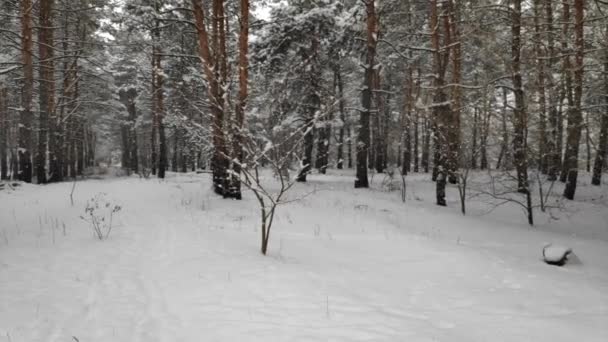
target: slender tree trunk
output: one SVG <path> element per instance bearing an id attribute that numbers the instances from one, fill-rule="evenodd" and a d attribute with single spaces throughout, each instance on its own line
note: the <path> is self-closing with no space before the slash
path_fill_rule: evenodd
<path id="1" fill-rule="evenodd" d="M 344 161 L 344 151 L 345 135 L 346 121 L 343 86 L 340 66 L 339 63 L 336 67 L 335 74 L 338 90 L 339 111 L 340 115 L 341 124 L 339 132 L 338 140 L 337 161 L 337 169 L 343 169 Z"/>
<path id="2" fill-rule="evenodd" d="M 606 160 L 608 152 L 608 50 L 605 50 L 604 61 L 604 104 L 605 106 L 603 115 L 601 116 L 600 125 L 600 135 L 593 169 L 592 184 L 595 185 L 601 185 L 601 181 L 603 169 L 606 167 Z M 606 30 L 606 34 L 608 34 L 608 24 Z"/>
<path id="3" fill-rule="evenodd" d="M 539 170 L 546 175 L 548 172 L 548 157 L 547 148 L 548 144 L 547 137 L 547 116 L 546 101 L 545 78 L 545 55 L 543 51 L 542 44 L 543 43 L 540 19 L 542 11 L 542 0 L 534 0 L 534 14 L 535 42 L 534 46 L 537 68 L 537 83 L 536 88 L 538 95 L 539 106 L 538 143 L 538 162 Z"/>
<path id="4" fill-rule="evenodd" d="M 167 168 L 167 147 L 166 134 L 164 124 L 164 94 L 163 89 L 164 79 L 162 65 L 162 50 L 160 46 L 160 39 L 161 35 L 160 28 L 160 19 L 155 19 L 155 27 L 152 34 L 154 38 L 153 54 L 152 58 L 153 62 L 153 97 L 155 122 L 159 140 L 158 151 L 158 178 L 165 179 L 165 172 Z M 161 4 L 159 0 L 155 0 L 154 5 L 157 16 L 159 15 Z M 153 133 L 152 144 L 155 143 L 155 133 L 153 128 Z M 153 154 L 156 150 L 153 144 Z"/>
<path id="5" fill-rule="evenodd" d="M 553 74 L 553 70 L 552 66 L 556 61 L 556 54 L 554 34 L 553 15 L 553 7 L 552 0 L 544 0 L 546 25 L 545 31 L 546 33 L 547 49 L 548 53 L 546 79 L 547 98 L 548 102 L 547 110 L 549 114 L 548 120 L 549 126 L 548 145 L 547 172 L 549 181 L 555 181 L 557 178 L 557 173 L 561 165 L 561 143 L 558 148 L 558 141 L 559 125 L 560 119 L 558 113 L 558 104 L 559 96 L 556 90 Z"/>
<path id="6" fill-rule="evenodd" d="M 239 175 L 241 171 L 241 164 L 243 161 L 243 145 L 244 136 L 243 131 L 244 127 L 245 111 L 247 103 L 248 93 L 248 72 L 249 64 L 248 60 L 249 28 L 249 0 L 240 0 L 240 22 L 239 45 L 239 88 L 238 99 L 235 111 L 235 128 L 233 140 L 233 148 L 234 158 L 238 161 L 233 164 L 233 170 L 236 175 Z M 234 177 L 231 191 L 234 198 L 238 199 L 242 199 L 241 188 L 241 184 L 239 179 Z"/>
<path id="7" fill-rule="evenodd" d="M 153 42 L 152 63 L 151 86 L 151 90 L 152 102 L 151 100 L 152 123 L 150 141 L 150 145 L 151 153 L 150 157 L 151 161 L 151 171 L 152 175 L 156 175 L 157 169 L 159 165 L 159 160 L 157 150 L 157 143 L 159 128 L 159 119 L 160 113 L 159 113 L 157 92 L 160 92 L 158 85 L 158 78 L 160 75 L 160 71 L 156 69 L 157 67 L 157 46 L 158 42 Z M 152 30 L 152 37 L 156 38 L 156 34 L 155 30 Z M 158 21 L 156 25 L 158 26 Z"/>
<path id="8" fill-rule="evenodd" d="M 9 123 L 8 116 L 8 95 L 7 89 L 0 82 L 0 180 L 5 180 L 9 179 L 8 171 L 7 156 L 8 127 Z"/>
<path id="9" fill-rule="evenodd" d="M 584 0 L 574 0 L 575 22 L 575 54 L 574 77 L 574 107 L 569 111 L 568 122 L 568 130 L 566 154 L 567 158 L 566 162 L 567 166 L 567 179 L 564 191 L 564 196 L 570 200 L 574 199 L 577 183 L 579 146 L 583 121 L 582 118 L 582 96 L 583 84 L 584 62 Z"/>
<path id="10" fill-rule="evenodd" d="M 47 182 L 46 172 L 49 126 L 49 117 L 53 116 L 51 113 L 54 107 L 54 92 L 53 45 L 53 24 L 51 14 L 54 0 L 40 1 L 39 16 L 38 42 L 40 63 L 39 74 L 39 101 L 40 105 L 39 124 L 38 147 L 36 162 L 37 178 L 38 184 L 43 184 Z"/>
<path id="11" fill-rule="evenodd" d="M 475 169 L 477 169 L 477 151 L 478 147 L 477 145 L 479 125 L 479 112 L 478 108 L 474 108 L 474 114 L 472 131 L 471 142 L 471 151 L 470 168 L 474 170 Z"/>
<path id="12" fill-rule="evenodd" d="M 440 40 L 441 36 L 440 31 L 442 26 L 446 34 L 444 38 L 445 46 L 451 46 L 450 27 L 450 23 L 449 16 L 443 16 L 443 23 L 439 22 L 438 0 L 431 0 L 430 5 L 430 26 L 432 30 L 431 37 L 431 43 L 433 50 L 433 69 L 434 73 L 433 94 L 433 116 L 435 127 L 434 142 L 435 154 L 435 158 L 433 177 L 436 182 L 436 204 L 440 206 L 446 206 L 446 185 L 450 171 L 450 163 L 452 156 L 453 140 L 454 118 L 451 109 L 448 95 L 445 91 L 445 75 L 450 56 L 449 47 L 445 52 L 441 52 Z"/>
<path id="13" fill-rule="evenodd" d="M 347 167 L 350 169 L 354 168 L 353 167 L 353 159 L 352 140 L 352 135 L 351 126 L 349 123 L 346 127 L 347 141 L 347 146 L 348 162 Z"/>
<path id="14" fill-rule="evenodd" d="M 563 89 L 564 95 L 568 105 L 566 114 L 568 118 L 568 127 L 571 126 L 570 118 L 574 118 L 578 115 L 572 112 L 575 108 L 572 81 L 572 66 L 568 42 L 571 34 L 569 29 L 571 17 L 570 1 L 563 1 L 563 22 L 561 42 L 563 56 L 563 64 L 562 75 L 564 79 Z M 574 151 L 567 140 L 560 177 L 560 182 L 566 182 L 568 177 L 569 171 L 573 166 L 571 163 L 574 158 L 578 159 L 578 155 L 574 157 L 570 154 Z M 559 150 L 561 155 L 563 143 L 563 121 L 560 116 L 559 123 Z"/>
<path id="15" fill-rule="evenodd" d="M 527 124 L 527 117 L 524 99 L 524 94 L 521 67 L 521 4 L 522 0 L 512 0 L 513 5 L 512 20 L 512 42 L 511 49 L 512 53 L 511 66 L 512 78 L 515 100 L 515 106 L 513 116 L 514 129 L 513 140 L 514 160 L 517 174 L 518 188 L 518 192 L 524 193 L 528 193 L 528 180 L 527 171 L 528 167 L 527 160 L 527 144 L 526 140 Z"/>
<path id="16" fill-rule="evenodd" d="M 450 115 L 450 119 L 447 126 L 448 152 L 447 162 L 448 180 L 452 185 L 458 183 L 458 175 L 460 148 L 460 141 L 462 94 L 460 85 L 461 81 L 462 64 L 461 39 L 459 25 L 460 16 L 459 11 L 460 1 L 448 0 L 449 20 L 449 25 L 445 30 L 448 32 L 446 46 L 450 46 L 451 53 L 452 75 L 452 86 Z"/>
<path id="17" fill-rule="evenodd" d="M 375 110 L 372 111 L 373 125 L 373 155 L 375 157 L 371 159 L 375 168 L 377 173 L 382 173 L 384 170 L 384 162 L 383 143 L 382 141 L 384 134 L 382 127 L 382 123 L 381 116 L 384 111 L 385 101 L 385 96 L 378 90 L 381 90 L 380 68 L 374 70 L 374 79 L 372 89 L 372 96 L 376 101 Z"/>
<path id="18" fill-rule="evenodd" d="M 413 67 L 410 66 L 408 69 L 404 95 L 404 105 L 402 123 L 401 125 L 404 137 L 404 145 L 402 163 L 402 174 L 405 175 L 411 171 L 412 151 L 412 138 L 411 129 L 413 118 L 412 119 L 413 100 L 414 102 L 413 93 L 414 82 L 413 75 Z"/>
<path id="19" fill-rule="evenodd" d="M 489 132 L 490 127 L 491 115 L 491 103 L 488 94 L 488 90 L 487 87 L 484 91 L 484 104 L 482 125 L 480 141 L 480 169 L 484 170 L 488 169 L 489 165 L 487 155 L 487 140 Z"/>
<path id="20" fill-rule="evenodd" d="M 18 151 L 19 164 L 18 179 L 28 183 L 32 183 L 32 142 L 33 118 L 32 107 L 33 85 L 33 74 L 32 33 L 32 13 L 33 5 L 31 0 L 22 0 L 21 15 L 21 40 L 22 38 L 21 54 L 23 66 L 23 73 L 24 77 L 22 91 L 22 109 L 20 112 L 20 123 L 19 128 Z"/>
<path id="21" fill-rule="evenodd" d="M 308 112 L 304 128 L 304 140 L 302 164 L 300 171 L 296 179 L 299 182 L 306 182 L 307 175 L 311 172 L 312 166 L 312 153 L 314 148 L 315 118 L 317 112 L 321 107 L 321 100 L 318 93 L 320 86 L 318 63 L 319 41 L 317 36 L 313 35 L 311 44 L 310 55 L 308 60 L 309 64 L 309 92 L 307 98 Z"/>
<path id="22" fill-rule="evenodd" d="M 367 42 L 367 52 L 365 70 L 364 88 L 362 94 L 362 109 L 360 113 L 359 124 L 359 129 L 356 146 L 357 154 L 357 168 L 355 184 L 355 188 L 369 188 L 367 170 L 368 162 L 367 158 L 368 150 L 370 147 L 370 135 L 369 131 L 370 125 L 370 119 L 373 81 L 376 50 L 378 29 L 378 25 L 374 0 L 365 0 L 366 10 Z"/>
<path id="23" fill-rule="evenodd" d="M 430 126 L 429 119 L 427 115 L 425 115 L 423 123 L 422 151 L 421 162 L 421 167 L 425 173 L 429 173 L 429 167 L 430 149 L 431 131 Z"/>
<path id="24" fill-rule="evenodd" d="M 496 167 L 497 170 L 502 168 L 502 169 L 506 170 L 510 169 L 511 165 L 511 154 L 509 146 L 509 133 L 507 127 L 507 116 L 508 104 L 507 89 L 503 87 L 503 94 L 502 117 L 502 135 L 501 148 L 497 162 Z"/>

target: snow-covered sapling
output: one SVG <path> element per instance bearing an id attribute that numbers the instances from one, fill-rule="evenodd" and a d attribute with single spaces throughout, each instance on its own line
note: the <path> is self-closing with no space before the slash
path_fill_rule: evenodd
<path id="1" fill-rule="evenodd" d="M 108 239 L 113 227 L 113 220 L 114 214 L 118 213 L 122 209 L 121 206 L 115 204 L 106 198 L 107 193 L 97 193 L 94 197 L 87 201 L 87 205 L 85 209 L 85 215 L 79 217 L 91 225 L 94 235 L 100 240 Z"/>

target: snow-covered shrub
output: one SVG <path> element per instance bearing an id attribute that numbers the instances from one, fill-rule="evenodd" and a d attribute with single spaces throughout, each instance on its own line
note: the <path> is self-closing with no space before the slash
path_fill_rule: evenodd
<path id="1" fill-rule="evenodd" d="M 98 193 L 88 201 L 85 210 L 85 215 L 80 216 L 80 218 L 89 223 L 92 229 L 94 234 L 100 241 L 108 238 L 113 226 L 113 220 L 114 214 L 118 213 L 122 207 L 114 203 L 106 197 L 107 193 Z"/>

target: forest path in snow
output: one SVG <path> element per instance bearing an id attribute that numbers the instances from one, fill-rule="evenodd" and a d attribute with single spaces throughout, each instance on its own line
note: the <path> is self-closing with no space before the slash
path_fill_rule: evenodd
<path id="1" fill-rule="evenodd" d="M 478 215 L 484 209 L 472 202 L 470 216 L 462 217 L 451 201 L 452 208 L 436 208 L 432 203 L 432 187 L 426 179 L 412 177 L 408 202 L 401 204 L 398 194 L 374 190 L 352 190 L 352 175 L 333 173 L 327 176 L 313 175 L 309 184 L 298 185 L 290 196 L 294 198 L 314 192 L 299 201 L 280 208 L 268 257 L 259 253 L 258 209 L 250 193 L 241 201 L 224 200 L 213 195 L 206 175 L 170 175 L 166 181 L 125 178 L 77 182 L 74 207 L 69 204 L 70 183 L 24 187 L 14 192 L 0 194 L 0 233 L 7 238 L 0 242 L 0 341 L 71 341 L 133 341 L 533 341 L 606 341 L 608 313 L 608 247 L 607 241 L 564 234 L 566 219 L 531 229 L 514 216 L 511 224 L 505 222 L 519 211 L 505 208 L 492 215 Z M 79 219 L 88 198 L 102 191 L 123 207 L 116 220 L 116 228 L 107 241 L 95 241 L 86 223 Z M 546 265 L 539 259 L 543 243 L 552 241 L 572 245 L 584 263 L 561 268 Z M 601 226 L 604 212 L 586 205 L 582 207 L 595 224 Z"/>

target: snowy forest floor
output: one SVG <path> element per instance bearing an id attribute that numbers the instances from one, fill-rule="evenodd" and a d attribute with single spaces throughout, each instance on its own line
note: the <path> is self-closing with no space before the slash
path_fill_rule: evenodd
<path id="1" fill-rule="evenodd" d="M 587 174 L 582 176 L 576 202 L 567 202 L 563 209 L 536 216 L 537 226 L 529 227 L 520 208 L 509 203 L 492 210 L 491 200 L 479 196 L 469 201 L 469 215 L 460 215 L 457 189 L 448 189 L 449 209 L 433 205 L 433 184 L 426 175 L 408 176 L 407 202 L 402 204 L 399 193 L 379 190 L 380 176 L 375 177 L 372 190 L 353 190 L 353 173 L 333 171 L 328 175 L 311 175 L 308 184 L 298 184 L 289 196 L 295 198 L 315 191 L 301 200 L 281 207 L 271 237 L 269 256 L 260 255 L 259 209 L 252 193 L 246 192 L 243 201 L 224 200 L 212 193 L 208 174 L 169 174 L 165 181 L 129 177 L 79 181 L 75 186 L 73 207 L 69 196 L 73 184 L 27 185 L 0 191 L 0 342 L 61 341 L 119 341 L 123 342 L 186 341 L 571 341 L 602 342 L 608 339 L 608 187 L 590 187 Z M 87 223 L 80 219 L 88 199 L 102 191 L 123 207 L 116 217 L 116 227 L 107 241 L 95 240 Z M 541 250 L 548 242 L 572 247 L 579 261 L 560 268 L 542 263 Z"/>

